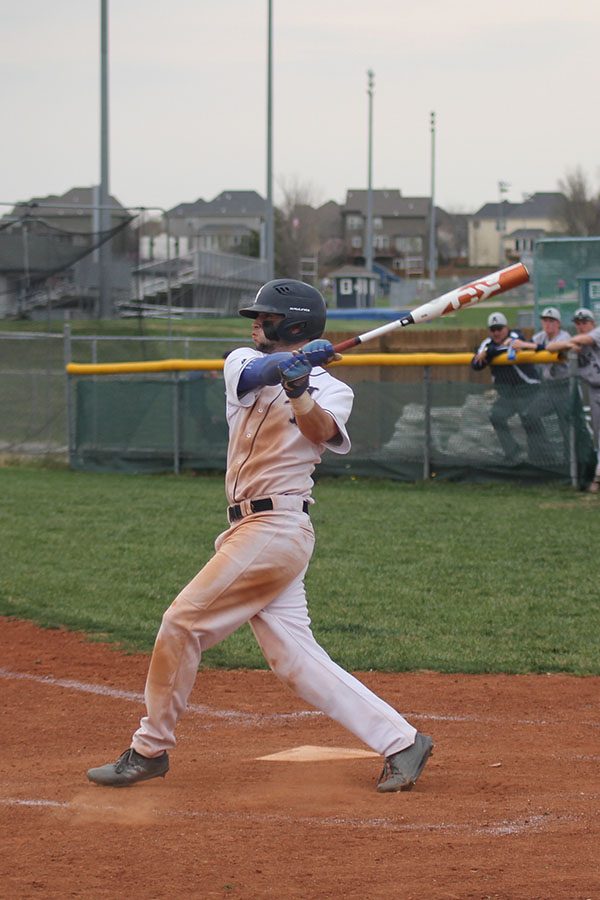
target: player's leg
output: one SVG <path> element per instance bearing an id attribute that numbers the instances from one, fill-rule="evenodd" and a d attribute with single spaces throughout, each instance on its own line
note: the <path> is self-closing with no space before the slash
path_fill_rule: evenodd
<path id="1" fill-rule="evenodd" d="M 548 462 L 549 450 L 547 434 L 542 419 L 542 411 L 544 407 L 544 396 L 542 386 L 518 385 L 516 389 L 516 405 L 519 417 L 526 434 L 529 462 Z"/>
<path id="2" fill-rule="evenodd" d="M 380 783 L 379 790 L 404 790 L 410 788 L 420 773 L 431 751 L 432 745 L 431 739 L 418 733 L 403 716 L 369 689 L 361 682 L 334 662 L 316 641 L 312 633 L 308 614 L 302 573 L 273 602 L 254 617 L 250 623 L 257 640 L 274 673 L 300 697 L 342 725 L 377 752 L 386 757 L 386 766 L 393 765 L 400 760 L 404 767 L 404 774 L 384 769 L 386 788 Z"/>
<path id="3" fill-rule="evenodd" d="M 503 393 L 498 395 L 492 406 L 490 413 L 490 421 L 495 431 L 507 461 L 512 462 L 516 460 L 521 448 L 512 433 L 508 424 L 508 420 L 516 411 L 514 399 Z"/>
<path id="4" fill-rule="evenodd" d="M 308 526 L 299 527 L 297 514 L 279 512 L 254 518 L 250 517 L 217 538 L 215 555 L 178 596 L 165 613 L 157 637 L 146 681 L 145 696 L 147 713 L 133 737 L 130 749 L 116 763 L 89 770 L 88 777 L 96 783 L 115 786 L 129 784 L 164 774 L 168 769 L 167 750 L 175 745 L 175 726 L 186 705 L 195 680 L 202 651 L 222 640 L 247 621 L 282 591 L 286 584 L 305 568 L 312 553 L 314 536 L 307 516 Z"/>
<path id="5" fill-rule="evenodd" d="M 148 673 L 145 691 L 147 712 L 131 744 L 137 752 L 151 756 L 175 745 L 174 729 L 179 717 L 184 710 L 195 679 L 202 652 L 226 638 L 246 622 L 283 590 L 289 581 L 308 564 L 314 544 L 314 537 L 310 531 L 291 526 L 286 520 L 293 514 L 278 513 L 272 516 L 250 517 L 218 538 L 215 555 L 181 592 L 165 613 L 157 637 Z"/>
<path id="6" fill-rule="evenodd" d="M 588 488 L 589 493 L 600 493 L 600 388 L 590 388 L 588 392 L 592 427 L 594 442 L 597 454 L 597 459 L 594 477 Z"/>

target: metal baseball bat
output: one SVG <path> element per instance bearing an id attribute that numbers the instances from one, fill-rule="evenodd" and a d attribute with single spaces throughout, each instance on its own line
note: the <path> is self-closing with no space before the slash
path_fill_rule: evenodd
<path id="1" fill-rule="evenodd" d="M 528 281 L 530 276 L 526 266 L 521 263 L 517 263 L 444 294 L 417 307 L 398 320 L 393 321 L 335 345 L 334 350 L 339 353 L 399 328 L 430 321 L 447 314 L 476 304 L 507 291 Z"/>

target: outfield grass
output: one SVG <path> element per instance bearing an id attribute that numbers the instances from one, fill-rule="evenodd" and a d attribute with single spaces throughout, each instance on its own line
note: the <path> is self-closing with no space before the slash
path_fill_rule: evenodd
<path id="1" fill-rule="evenodd" d="M 72 337 L 93 335 L 118 336 L 169 336 L 173 338 L 200 337 L 217 337 L 247 339 L 249 335 L 248 320 L 239 316 L 189 319 L 172 319 L 170 323 L 162 319 L 112 319 L 108 320 L 76 319 L 71 322 Z M 505 308 L 501 297 L 495 304 L 493 299 L 480 306 L 464 309 L 419 326 L 429 330 L 478 328 L 486 332 L 489 313 L 494 309 Z M 63 329 L 62 322 L 55 320 L 50 321 L 0 320 L 0 333 L 25 332 L 29 331 L 62 334 Z M 368 320 L 363 318 L 331 318 L 327 324 L 327 331 L 334 332 L 361 333 L 384 324 L 381 319 Z M 519 310 L 532 312 L 532 306 L 520 306 L 505 309 L 510 322 L 516 326 Z"/>
<path id="2" fill-rule="evenodd" d="M 600 501 L 567 488 L 437 483 L 410 485 L 394 482 L 344 478 L 318 481 L 312 517 L 317 531 L 317 547 L 307 581 L 315 633 L 331 655 L 347 668 L 398 671 L 426 668 L 446 672 L 545 672 L 600 673 L 600 613 L 595 556 L 599 535 Z M 78 473 L 59 469 L 11 467 L 0 469 L 0 613 L 28 619 L 50 627 L 66 626 L 135 649 L 150 650 L 164 608 L 211 554 L 214 537 L 225 526 L 222 476 L 140 476 Z M 204 657 L 206 666 L 257 667 L 265 665 L 247 626 Z"/>

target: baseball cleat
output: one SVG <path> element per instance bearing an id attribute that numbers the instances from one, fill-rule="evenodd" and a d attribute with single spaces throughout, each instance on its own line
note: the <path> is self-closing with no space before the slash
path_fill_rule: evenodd
<path id="1" fill-rule="evenodd" d="M 88 770 L 87 775 L 89 780 L 99 785 L 116 787 L 127 786 L 156 777 L 164 777 L 169 769 L 169 760 L 166 750 L 159 756 L 151 758 L 145 757 L 130 748 L 123 753 L 116 762 Z"/>
<path id="2" fill-rule="evenodd" d="M 431 737 L 417 732 L 414 744 L 403 750 L 386 757 L 383 770 L 377 784 L 377 792 L 391 792 L 411 790 L 424 768 L 433 749 L 433 742 Z"/>

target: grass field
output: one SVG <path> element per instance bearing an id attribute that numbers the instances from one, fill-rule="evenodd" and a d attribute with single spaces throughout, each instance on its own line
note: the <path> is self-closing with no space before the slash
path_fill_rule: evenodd
<path id="1" fill-rule="evenodd" d="M 600 534 L 598 498 L 560 487 L 489 486 L 440 483 L 410 485 L 396 482 L 339 478 L 318 481 L 312 515 L 318 544 L 307 581 L 315 634 L 331 655 L 347 668 L 393 670 L 432 669 L 445 672 L 543 672 L 600 673 L 600 611 L 595 554 Z M 150 650 L 164 608 L 211 554 L 214 537 L 225 527 L 223 476 L 144 476 L 82 474 L 66 470 L 16 466 L 0 468 L 0 614 L 30 619 L 49 627 L 64 626 L 135 649 Z M 203 658 L 209 666 L 258 667 L 264 664 L 247 626 Z"/>
<path id="2" fill-rule="evenodd" d="M 77 320 L 71 321 L 71 332 L 73 336 L 94 335 L 129 336 L 144 335 L 148 336 L 201 337 L 248 338 L 249 332 L 248 320 L 238 316 L 194 319 L 172 319 L 170 326 L 166 320 L 150 319 Z M 492 300 L 480 306 L 461 310 L 420 326 L 426 329 L 477 328 L 486 329 L 487 318 L 493 309 L 505 308 L 501 299 L 494 304 Z M 0 333 L 25 332 L 29 331 L 62 334 L 62 321 L 16 321 L 0 320 Z M 371 320 L 346 318 L 342 319 L 333 318 L 328 321 L 327 329 L 332 332 L 362 333 L 383 323 L 379 318 Z M 505 309 L 511 323 L 516 325 L 519 311 L 533 311 L 530 305 Z"/>

